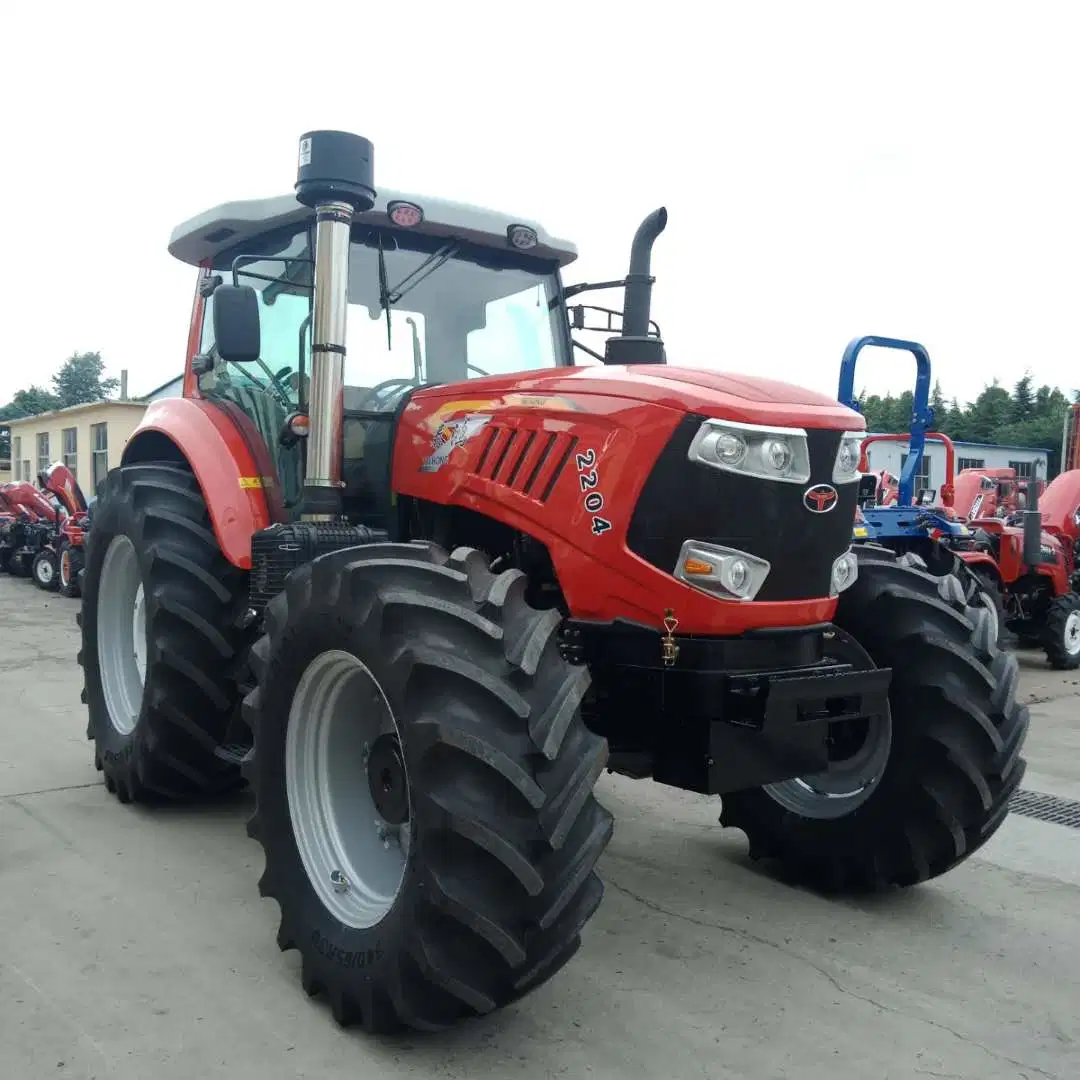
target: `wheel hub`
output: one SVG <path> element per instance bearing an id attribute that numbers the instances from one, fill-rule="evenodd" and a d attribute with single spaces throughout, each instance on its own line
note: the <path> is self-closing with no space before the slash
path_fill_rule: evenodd
<path id="1" fill-rule="evenodd" d="M 372 747 L 367 766 L 369 790 L 377 812 L 387 824 L 397 826 L 403 824 L 409 817 L 408 792 L 404 760 L 397 735 L 387 733 L 379 736 Z"/>
<path id="2" fill-rule="evenodd" d="M 292 698 L 285 745 L 285 781 L 293 835 L 310 885 L 327 911 L 348 927 L 365 928 L 378 924 L 393 907 L 404 880 L 411 839 L 408 773 L 395 718 L 386 696 L 371 671 L 353 653 L 334 649 L 316 656 L 308 665 Z"/>
<path id="3" fill-rule="evenodd" d="M 1064 635 L 1064 641 L 1066 650 L 1071 656 L 1080 651 L 1080 610 L 1074 610 L 1068 616 L 1065 624 Z"/>
<path id="4" fill-rule="evenodd" d="M 110 723 L 119 734 L 126 736 L 133 731 L 141 710 L 144 690 L 147 652 L 145 602 L 138 560 L 133 542 L 123 534 L 114 537 L 108 546 L 101 569 L 98 589 L 97 644 L 102 691 Z"/>

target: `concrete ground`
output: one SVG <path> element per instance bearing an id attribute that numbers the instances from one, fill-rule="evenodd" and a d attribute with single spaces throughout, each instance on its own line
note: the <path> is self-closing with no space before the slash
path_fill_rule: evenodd
<path id="1" fill-rule="evenodd" d="M 262 851 L 244 834 L 249 798 L 209 807 L 151 812 L 119 805 L 102 787 L 86 738 L 73 602 L 4 576 L 0 586 L 0 1074 L 13 1080 L 201 1080 L 261 1078 L 414 1077 L 711 1078 L 897 1080 L 919 1077 L 1025 1080 L 1080 1077 L 1080 832 L 1014 815 L 981 854 L 945 878 L 908 892 L 867 902 L 832 902 L 790 889 L 744 862 L 744 838 L 719 830 L 715 801 L 609 776 L 600 795 L 617 816 L 616 835 L 601 865 L 608 892 L 579 955 L 560 976 L 516 1007 L 443 1036 L 378 1040 L 336 1028 L 325 1004 L 306 998 L 298 984 L 296 954 L 276 950 L 276 904 L 257 896 Z M 1025 698 L 1034 704 L 1026 788 L 1080 798 L 1080 675 L 1055 675 L 1033 654 L 1023 656 Z"/>

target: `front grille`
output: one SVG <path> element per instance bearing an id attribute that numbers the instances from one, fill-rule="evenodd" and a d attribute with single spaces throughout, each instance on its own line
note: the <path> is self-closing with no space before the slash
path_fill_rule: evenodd
<path id="1" fill-rule="evenodd" d="M 791 601 L 829 596 L 833 561 L 850 546 L 859 485 L 852 483 L 837 487 L 839 497 L 835 508 L 827 514 L 810 514 L 802 499 L 807 488 L 830 481 L 842 431 L 807 428 L 811 478 L 806 484 L 784 483 L 723 471 L 688 460 L 688 448 L 705 417 L 692 414 L 683 419 L 657 461 L 643 489 L 628 530 L 628 545 L 635 553 L 669 574 L 674 571 L 683 541 L 690 538 L 735 548 L 768 560 L 772 567 L 756 601 Z"/>
<path id="2" fill-rule="evenodd" d="M 336 522 L 300 522 L 288 524 L 276 524 L 255 534 L 252 539 L 252 568 L 249 581 L 249 605 L 260 615 L 271 599 L 283 590 L 289 573 L 319 556 L 354 546 L 385 541 L 389 537 L 385 531 L 362 526 Z"/>
<path id="3" fill-rule="evenodd" d="M 563 432 L 547 432 L 538 427 L 521 424 L 514 426 L 492 423 L 485 434 L 485 441 L 473 471 L 477 476 L 544 503 L 554 488 L 578 442 L 578 438 Z"/>

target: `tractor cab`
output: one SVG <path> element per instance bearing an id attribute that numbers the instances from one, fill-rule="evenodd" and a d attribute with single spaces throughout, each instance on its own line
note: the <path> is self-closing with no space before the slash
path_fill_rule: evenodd
<path id="1" fill-rule="evenodd" d="M 419 387 L 455 383 L 464 388 L 472 380 L 571 365 L 572 346 L 559 271 L 578 256 L 573 244 L 550 235 L 537 223 L 497 212 L 431 198 L 382 191 L 372 206 L 353 215 L 347 250 L 348 299 L 343 314 L 349 351 L 341 353 L 342 383 L 341 469 L 348 515 L 383 524 L 389 511 L 388 484 L 396 415 L 411 391 Z M 199 343 L 184 393 L 221 402 L 270 453 L 263 474 L 278 479 L 281 517 L 288 520 L 299 515 L 303 485 L 301 442 L 307 436 L 312 397 L 313 289 L 318 270 L 314 259 L 316 227 L 309 210 L 291 195 L 276 199 L 226 204 L 176 228 L 169 249 L 180 260 L 203 266 L 194 329 Z M 257 354 L 238 363 L 224 359 L 215 333 L 222 284 L 249 286 L 256 300 Z"/>

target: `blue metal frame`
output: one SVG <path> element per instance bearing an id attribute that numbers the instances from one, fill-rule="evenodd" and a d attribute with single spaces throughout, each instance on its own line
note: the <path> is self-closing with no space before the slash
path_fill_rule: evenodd
<path id="1" fill-rule="evenodd" d="M 852 340 L 845 349 L 841 363 L 838 398 L 841 403 L 856 411 L 860 411 L 854 392 L 854 377 L 858 355 L 865 346 L 876 346 L 910 352 L 915 358 L 917 370 L 914 393 L 908 457 L 900 476 L 898 488 L 898 506 L 911 507 L 914 501 L 914 479 L 924 452 L 926 431 L 931 429 L 934 421 L 933 411 L 929 403 L 931 370 L 929 356 L 925 347 L 916 342 L 873 335 L 866 335 Z"/>

